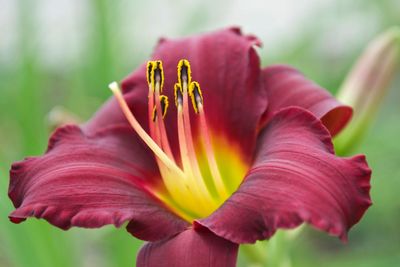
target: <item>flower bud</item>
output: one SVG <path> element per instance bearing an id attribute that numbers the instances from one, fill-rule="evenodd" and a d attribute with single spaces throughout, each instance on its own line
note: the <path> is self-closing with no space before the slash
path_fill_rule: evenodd
<path id="1" fill-rule="evenodd" d="M 394 78 L 399 65 L 400 53 L 400 27 L 394 27 L 381 34 L 369 44 L 350 72 L 339 91 L 337 95 L 338 100 L 350 106 L 354 109 L 353 118 L 351 122 L 342 133 L 335 138 L 335 145 L 336 149 L 339 154 L 345 154 L 355 147 L 373 120 L 374 117 L 377 112 L 382 101 L 387 92 L 391 82 Z"/>

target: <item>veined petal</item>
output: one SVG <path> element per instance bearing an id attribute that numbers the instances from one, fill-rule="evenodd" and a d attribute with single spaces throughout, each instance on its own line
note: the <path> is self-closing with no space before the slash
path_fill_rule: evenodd
<path id="1" fill-rule="evenodd" d="M 169 239 L 152 243 L 147 243 L 140 251 L 137 257 L 137 267 L 155 267 L 162 266 L 185 267 L 193 267 L 210 266 L 227 267 L 236 266 L 236 261 L 238 248 L 238 244 L 236 244 L 217 236 L 205 229 L 193 230 L 195 229 L 189 229 Z"/>
<path id="2" fill-rule="evenodd" d="M 320 119 L 330 132 L 332 136 L 336 135 L 347 124 L 351 117 L 352 113 L 352 108 L 339 102 L 326 90 L 306 78 L 297 70 L 289 66 L 281 65 L 274 65 L 263 69 L 264 80 L 269 102 L 269 107 L 267 115 L 269 119 L 278 111 L 283 108 L 291 106 L 296 106 L 304 108 L 313 113 L 316 117 Z"/>
<path id="3" fill-rule="evenodd" d="M 317 228 L 328 232 L 345 240 L 349 228 L 358 222 L 371 203 L 369 193 L 370 185 L 369 181 L 371 172 L 366 162 L 365 157 L 361 155 L 349 158 L 341 158 L 334 155 L 330 134 L 320 121 L 309 112 L 299 108 L 291 107 L 278 112 L 272 119 L 259 137 L 256 156 L 254 164 L 237 191 L 216 211 L 209 217 L 196 222 L 206 227 L 216 234 L 233 242 L 240 243 L 251 243 L 271 237 L 278 228 L 293 228 L 304 222 L 309 223 Z"/>
<path id="4" fill-rule="evenodd" d="M 10 214 L 11 221 L 18 223 L 29 217 L 44 218 L 52 224 L 65 230 L 73 226 L 96 228 L 108 224 L 113 224 L 119 228 L 126 221 L 135 222 L 128 229 L 134 236 L 146 240 L 157 240 L 168 237 L 181 231 L 186 228 L 187 223 L 172 214 L 152 195 L 150 186 L 155 187 L 159 186 L 159 174 L 152 155 L 139 140 L 131 129 L 123 127 L 114 127 L 103 130 L 91 136 L 86 136 L 79 127 L 71 125 L 58 129 L 50 139 L 48 150 L 45 155 L 38 157 L 33 157 L 14 164 L 10 172 L 10 178 L 9 196 L 17 209 Z"/>
<path id="5" fill-rule="evenodd" d="M 242 35 L 237 27 L 205 34 L 179 39 L 162 39 L 156 48 L 152 57 L 163 62 L 165 81 L 163 93 L 170 99 L 174 99 L 173 90 L 177 77 L 176 66 L 180 59 L 186 59 L 190 61 L 194 80 L 201 84 L 204 100 L 204 105 L 209 126 L 211 133 L 239 147 L 245 160 L 250 161 L 261 122 L 261 118 L 267 107 L 267 100 L 262 78 L 259 58 L 253 46 L 261 43 L 253 36 Z M 140 123 L 147 129 L 147 117 L 142 115 L 146 114 L 147 96 L 148 88 L 146 78 L 146 70 L 144 65 L 129 76 L 122 82 L 122 87 L 126 100 Z M 125 119 L 114 100 L 110 100 L 85 126 L 85 131 L 91 132 L 116 121 L 120 122 Z M 179 150 L 176 117 L 167 114 L 165 121 L 168 135 L 174 154 L 179 154 Z M 198 135 L 198 130 L 195 123 L 193 123 L 193 134 Z M 193 110 L 191 122 L 196 121 Z M 195 135 L 194 140 L 198 140 Z"/>

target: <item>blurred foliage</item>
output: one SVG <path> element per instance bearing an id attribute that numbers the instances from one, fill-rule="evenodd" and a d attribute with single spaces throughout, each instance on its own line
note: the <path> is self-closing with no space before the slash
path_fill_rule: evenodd
<path id="1" fill-rule="evenodd" d="M 126 1 L 84 0 L 90 12 L 87 25 L 81 25 L 87 34 L 78 62 L 67 64 L 59 61 L 59 68 L 49 68 L 39 55 L 39 37 L 35 35 L 35 19 L 31 12 L 38 2 L 19 0 L 17 6 L 17 59 L 0 64 L 0 197 L 0 267 L 55 266 L 60 267 L 79 266 L 90 267 L 133 266 L 137 249 L 142 243 L 131 237 L 125 230 L 108 227 L 97 230 L 72 229 L 66 233 L 42 221 L 31 219 L 17 226 L 7 221 L 7 215 L 13 208 L 7 197 L 8 171 L 11 163 L 28 155 L 37 155 L 44 152 L 49 131 L 45 118 L 54 106 L 62 105 L 84 119 L 88 118 L 110 94 L 106 87 L 111 80 L 121 79 L 145 60 L 151 52 L 151 47 L 140 47 L 142 40 L 131 38 L 138 47 L 126 47 L 121 29 L 131 25 L 123 25 L 123 19 L 119 15 Z M 313 230 L 304 231 L 290 246 L 293 266 L 396 266 L 400 261 L 400 235 L 397 230 L 400 219 L 400 204 L 397 191 L 400 186 L 400 143 L 398 139 L 400 132 L 400 79 L 398 78 L 384 104 L 373 127 L 356 152 L 365 153 L 373 170 L 372 191 L 373 205 L 362 220 L 350 233 L 350 242 L 345 246 L 337 240 Z M 299 33 L 293 38 L 282 40 L 282 46 L 271 48 L 273 55 L 268 49 L 260 50 L 264 65 L 278 62 L 292 64 L 302 70 L 305 74 L 333 92 L 339 87 L 346 73 L 365 45 L 374 35 L 392 25 L 400 25 L 399 6 L 397 0 L 366 1 L 352 1 L 338 0 L 327 8 L 317 9 L 304 25 L 294 25 Z M 219 26 L 217 14 L 223 14 L 227 0 L 218 4 L 192 0 L 193 7 L 184 6 L 191 15 L 176 18 L 179 34 L 187 34 L 207 29 L 214 23 Z M 367 17 L 366 22 L 374 23 L 358 29 L 369 32 L 349 44 L 345 34 L 335 31 L 335 27 L 351 27 L 353 17 L 363 16 Z M 136 1 L 132 12 L 150 13 L 154 10 L 142 10 L 142 1 Z M 169 1 L 176 9 L 183 5 L 182 1 Z M 127 59 L 128 49 L 138 51 Z M 68 42 L 73 41 L 65 39 L 66 45 L 59 49 L 68 49 Z M 199 10 L 205 13 L 203 17 L 199 16 Z M 145 30 L 147 25 L 138 25 Z M 336 50 L 336 43 L 342 48 Z M 343 25 L 343 20 L 351 22 Z"/>

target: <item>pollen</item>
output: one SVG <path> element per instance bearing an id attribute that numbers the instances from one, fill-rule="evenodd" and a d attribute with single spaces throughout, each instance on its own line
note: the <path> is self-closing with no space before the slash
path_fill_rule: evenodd
<path id="1" fill-rule="evenodd" d="M 165 118 L 169 104 L 168 97 L 164 95 L 161 95 L 159 99 L 160 99 L 161 108 L 162 112 L 162 118 Z M 157 115 L 157 109 L 155 106 L 153 109 L 153 113 L 152 118 L 153 122 L 155 122 Z"/>
<path id="2" fill-rule="evenodd" d="M 153 62 L 154 80 L 155 83 L 159 83 L 160 87 L 160 93 L 162 93 L 162 91 L 164 84 L 164 74 L 162 62 L 159 60 Z"/>
<path id="3" fill-rule="evenodd" d="M 159 88 L 159 92 L 161 93 L 164 85 L 164 73 L 162 63 L 162 62 L 158 60 L 156 61 L 148 61 L 146 68 L 146 76 L 149 87 L 152 91 L 156 90 L 157 86 Z"/>
<path id="4" fill-rule="evenodd" d="M 147 64 L 147 70 L 146 74 L 147 82 L 149 85 L 153 84 L 152 78 L 153 74 L 153 62 L 151 61 L 150 60 Z"/>
<path id="5" fill-rule="evenodd" d="M 182 90 L 181 86 L 177 83 L 175 83 L 174 88 L 175 104 L 177 108 L 182 107 L 183 103 L 183 99 Z"/>
<path id="6" fill-rule="evenodd" d="M 177 70 L 178 74 L 178 83 L 182 88 L 184 83 L 189 84 L 191 83 L 191 69 L 189 61 L 185 59 L 181 59 L 178 64 Z"/>

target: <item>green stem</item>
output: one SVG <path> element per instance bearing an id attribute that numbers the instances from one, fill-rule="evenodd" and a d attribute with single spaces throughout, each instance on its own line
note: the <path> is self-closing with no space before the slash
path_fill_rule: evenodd
<path id="1" fill-rule="evenodd" d="M 246 262 L 245 266 L 258 267 L 265 267 L 269 266 L 274 267 L 290 267 L 291 265 L 290 253 L 291 247 L 293 241 L 302 231 L 303 227 L 299 227 L 293 230 L 277 231 L 275 234 L 269 241 L 259 241 L 252 245 L 246 244 L 240 246 L 240 251 L 243 256 Z"/>

